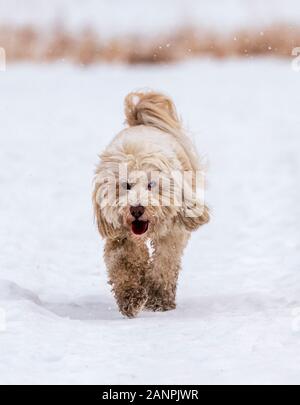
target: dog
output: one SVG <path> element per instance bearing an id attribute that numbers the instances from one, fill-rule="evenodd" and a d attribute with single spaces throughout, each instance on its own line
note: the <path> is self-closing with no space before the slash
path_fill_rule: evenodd
<path id="1" fill-rule="evenodd" d="M 193 143 L 184 130 L 173 102 L 168 96 L 152 91 L 130 93 L 125 99 L 125 111 L 127 127 L 116 136 L 100 156 L 100 161 L 97 166 L 94 183 L 93 200 L 94 211 L 99 233 L 105 240 L 104 256 L 112 289 L 121 314 L 130 318 L 137 316 L 141 310 L 163 311 L 176 309 L 176 293 L 178 276 L 181 266 L 181 257 L 192 232 L 210 221 L 209 209 L 197 192 L 200 182 L 203 195 L 204 181 L 198 179 L 198 173 L 202 173 L 199 156 Z"/>

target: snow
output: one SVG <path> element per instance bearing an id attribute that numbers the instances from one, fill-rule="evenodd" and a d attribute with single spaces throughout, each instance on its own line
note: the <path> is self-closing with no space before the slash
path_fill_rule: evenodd
<path id="1" fill-rule="evenodd" d="M 53 0 L 11 0 L 0 0 L 0 23 L 22 25 L 27 24 L 45 28 L 58 24 L 62 24 L 71 31 L 79 30 L 87 27 L 91 27 L 104 37 L 112 37 L 116 35 L 133 34 L 155 35 L 159 32 L 167 32 L 177 27 L 184 27 L 192 25 L 209 28 L 223 32 L 236 30 L 247 27 L 265 27 L 273 23 L 280 23 L 299 24 L 300 18 L 299 0 L 212 0 L 208 1 L 190 0 L 127 0 L 124 10 L 124 0 Z"/>
<path id="2" fill-rule="evenodd" d="M 49 66 L 10 65 L 5 73 L 0 73 L 1 98 L 0 173 L 1 198 L 0 203 L 0 331 L 0 379 L 1 383 L 115 384 L 212 383 L 300 383 L 300 204 L 299 117 L 300 94 L 299 90 L 300 74 L 293 71 L 288 61 L 250 60 L 215 62 L 206 60 L 164 67 L 130 67 L 101 65 L 85 69 L 62 64 Z M 211 223 L 194 234 L 185 254 L 179 285 L 177 310 L 165 313 L 143 313 L 135 320 L 125 319 L 119 314 L 109 288 L 102 256 L 103 243 L 98 236 L 93 220 L 91 198 L 93 170 L 99 153 L 120 128 L 124 119 L 121 102 L 128 91 L 146 86 L 165 91 L 173 97 L 201 152 L 209 160 L 207 200 L 213 211 Z"/>

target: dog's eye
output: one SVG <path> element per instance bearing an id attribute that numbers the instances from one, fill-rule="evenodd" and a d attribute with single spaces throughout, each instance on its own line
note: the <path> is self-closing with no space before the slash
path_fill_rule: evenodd
<path id="1" fill-rule="evenodd" d="M 148 190 L 152 190 L 156 185 L 156 182 L 154 181 L 152 181 L 148 183 Z"/>
<path id="2" fill-rule="evenodd" d="M 122 184 L 122 188 L 125 190 L 131 190 L 131 185 L 127 182 L 123 182 Z"/>

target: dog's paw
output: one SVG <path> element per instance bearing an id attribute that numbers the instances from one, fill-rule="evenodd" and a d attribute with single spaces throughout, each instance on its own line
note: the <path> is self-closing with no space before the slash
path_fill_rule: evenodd
<path id="1" fill-rule="evenodd" d="M 149 300 L 146 304 L 145 308 L 148 310 L 155 312 L 164 312 L 177 309 L 176 308 L 176 303 L 173 301 L 166 301 L 159 299 L 156 298 L 156 299 Z"/>
<path id="2" fill-rule="evenodd" d="M 121 313 L 125 316 L 129 318 L 133 318 L 137 316 L 139 312 L 143 309 L 147 301 L 148 297 L 146 290 L 142 287 L 137 288 L 131 288 L 124 291 L 121 297 L 119 297 L 118 302 L 119 308 Z"/>

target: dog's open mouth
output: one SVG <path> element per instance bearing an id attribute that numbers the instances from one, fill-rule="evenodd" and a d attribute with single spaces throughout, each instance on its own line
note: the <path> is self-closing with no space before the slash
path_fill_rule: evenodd
<path id="1" fill-rule="evenodd" d="M 149 221 L 135 220 L 134 222 L 133 220 L 131 227 L 132 225 L 132 232 L 136 235 L 141 235 L 147 232 L 149 224 Z"/>

